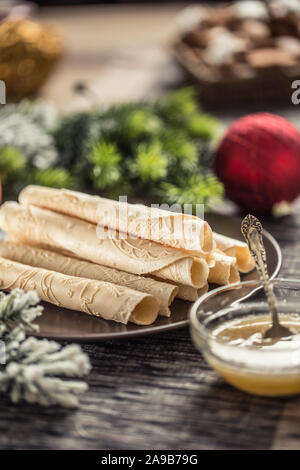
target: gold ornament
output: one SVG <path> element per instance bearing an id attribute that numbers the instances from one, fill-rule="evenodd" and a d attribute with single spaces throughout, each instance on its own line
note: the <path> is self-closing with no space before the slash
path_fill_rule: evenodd
<path id="1" fill-rule="evenodd" d="M 4 81 L 6 85 L 7 100 L 17 100 L 35 94 L 47 77 L 55 64 L 61 55 L 62 51 L 61 39 L 55 30 L 28 19 L 22 20 L 6 20 L 0 23 L 0 80 Z"/>

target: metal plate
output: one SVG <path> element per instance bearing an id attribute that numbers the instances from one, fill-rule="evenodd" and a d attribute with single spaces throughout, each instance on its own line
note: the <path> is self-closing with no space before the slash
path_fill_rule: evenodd
<path id="1" fill-rule="evenodd" d="M 123 338 L 157 333 L 163 331 L 184 327 L 188 324 L 188 313 L 192 303 L 176 299 L 171 308 L 172 314 L 170 318 L 160 317 L 151 326 L 140 326 L 133 324 L 125 325 L 111 321 L 104 320 L 81 313 L 54 306 L 48 303 L 43 303 L 44 307 L 44 312 L 37 322 L 40 327 L 39 337 L 61 340 L 84 342 L 94 342 L 108 339 Z M 215 214 L 206 215 L 206 219 L 214 231 L 218 232 L 237 239 L 242 239 L 240 231 L 241 218 Z M 275 277 L 278 273 L 280 269 L 282 260 L 281 252 L 279 246 L 275 240 L 268 232 L 264 231 L 263 236 L 266 251 L 270 277 Z M 242 280 L 250 280 L 259 278 L 255 269 L 250 273 L 241 276 Z"/>

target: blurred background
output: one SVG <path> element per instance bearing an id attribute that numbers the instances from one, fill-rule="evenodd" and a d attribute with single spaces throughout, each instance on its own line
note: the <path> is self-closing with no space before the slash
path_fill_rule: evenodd
<path id="1" fill-rule="evenodd" d="M 96 90 L 102 101 L 137 98 L 156 93 L 166 87 L 187 84 L 197 84 L 201 102 L 209 109 L 225 110 L 228 104 L 231 108 L 267 110 L 281 106 L 288 107 L 291 103 L 291 81 L 300 77 L 299 0 L 282 0 L 258 1 L 240 0 L 235 7 L 228 2 L 176 2 L 168 0 L 148 3 L 142 0 L 135 2 L 89 0 L 38 0 L 34 2 L 20 2 L 12 0 L 0 0 L 0 13 L 2 18 L 32 18 L 42 25 L 51 26 L 60 44 L 52 44 L 55 40 L 49 35 L 40 47 L 51 63 L 35 89 L 29 87 L 28 94 L 39 92 L 39 96 L 53 100 L 60 109 L 68 109 L 74 106 L 74 83 L 83 82 Z M 270 22 L 266 17 L 265 11 L 270 11 L 269 5 L 274 5 Z M 17 60 L 17 50 L 11 49 L 11 53 Z M 56 53 L 58 62 L 52 67 L 53 60 Z M 11 95 L 12 100 L 18 98 L 16 92 Z M 51 58 L 50 47 L 55 49 Z M 210 7 L 210 13 L 205 12 L 206 7 Z M 29 73 L 27 64 L 24 74 Z M 21 88 L 20 81 L 16 87 Z"/>
<path id="2" fill-rule="evenodd" d="M 1 157 L 1 148 L 17 147 L 30 167 L 30 181 L 53 185 L 65 185 L 99 191 L 111 195 L 137 185 L 134 197 L 145 193 L 152 198 L 164 192 L 174 202 L 209 201 L 211 195 L 221 197 L 219 179 L 206 180 L 213 175 L 211 159 L 216 143 L 229 124 L 242 116 L 258 111 L 275 113 L 300 127 L 299 106 L 292 102 L 292 84 L 300 78 L 300 0 L 241 0 L 237 2 L 186 2 L 156 1 L 150 2 L 55 0 L 37 0 L 33 2 L 0 0 L 0 79 L 6 82 L 7 101 L 15 104 L 3 107 L 0 116 L 0 172 L 2 164 L 2 180 L 11 181 L 7 166 L 12 157 Z M 20 138 L 20 144 L 16 144 L 16 132 L 20 137 L 24 132 L 16 121 L 17 114 L 43 129 L 45 146 L 36 151 Z M 61 126 L 52 123 L 44 108 L 50 101 L 57 116 L 70 116 Z M 25 107 L 24 99 L 38 98 L 43 111 Z M 43 177 L 41 171 L 56 168 L 62 172 Z M 110 107 L 131 102 L 131 108 L 119 108 L 117 113 Z M 41 142 L 41 135 L 32 129 L 32 139 Z M 13 173 L 14 192 L 19 185 L 17 173 Z M 102 115 L 96 119 L 89 114 L 95 109 Z M 196 170 L 201 177 L 197 182 L 191 180 Z M 14 154 L 16 168 L 22 165 Z M 175 91 L 175 95 L 165 98 L 170 91 Z M 63 171 L 69 171 L 68 178 L 64 178 Z M 147 108 L 144 103 L 157 103 Z M 180 181 L 177 169 L 182 170 Z M 82 154 L 86 156 L 82 167 Z M 10 124 L 11 134 L 6 132 Z M 10 139 L 3 134 L 15 136 Z"/>

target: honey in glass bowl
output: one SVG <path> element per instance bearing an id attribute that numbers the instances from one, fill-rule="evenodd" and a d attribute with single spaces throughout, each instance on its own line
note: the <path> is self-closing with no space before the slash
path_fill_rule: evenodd
<path id="1" fill-rule="evenodd" d="M 291 395 L 300 393 L 300 282 L 295 280 L 277 279 L 271 281 L 275 296 L 281 324 L 291 329 L 294 334 L 289 337 L 277 339 L 264 339 L 264 333 L 272 324 L 261 281 L 252 281 L 240 282 L 230 286 L 225 286 L 210 292 L 198 300 L 191 309 L 191 332 L 194 343 L 201 351 L 209 364 L 229 383 L 242 390 L 256 395 L 273 396 Z"/>

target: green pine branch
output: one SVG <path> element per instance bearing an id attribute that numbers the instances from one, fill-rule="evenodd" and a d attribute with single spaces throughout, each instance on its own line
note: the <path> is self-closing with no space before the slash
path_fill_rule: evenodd
<path id="1" fill-rule="evenodd" d="M 1 180 L 3 184 L 13 184 L 22 177 L 23 172 L 25 171 L 26 165 L 26 159 L 24 155 L 21 151 L 16 148 L 9 146 L 0 149 L 0 174 Z"/>
<path id="2" fill-rule="evenodd" d="M 205 175 L 197 174 L 181 182 L 181 185 L 175 185 L 171 183 L 162 183 L 163 194 L 170 204 L 191 204 L 193 208 L 193 212 L 196 213 L 196 204 L 204 204 L 205 211 L 209 211 L 217 201 L 221 199 L 223 195 L 223 186 L 215 176 L 211 174 Z"/>
<path id="3" fill-rule="evenodd" d="M 34 170 L 32 174 L 31 182 L 38 185 L 51 187 L 58 188 L 66 188 L 70 189 L 74 187 L 74 177 L 69 171 L 62 168 L 52 168 L 45 170 Z"/>
<path id="4" fill-rule="evenodd" d="M 131 170 L 133 175 L 139 180 L 143 183 L 153 183 L 166 177 L 167 173 L 168 160 L 166 155 L 163 152 L 161 144 L 157 141 L 146 144 L 141 144 L 137 147 L 136 154 L 136 158 L 134 162 L 131 166 Z"/>
<path id="5" fill-rule="evenodd" d="M 122 158 L 121 154 L 119 152 L 116 144 L 111 142 L 107 142 L 103 140 L 94 144 L 92 150 L 87 158 L 93 165 L 91 176 L 96 189 L 101 190 L 115 186 L 120 181 L 121 177 L 120 162 Z"/>

